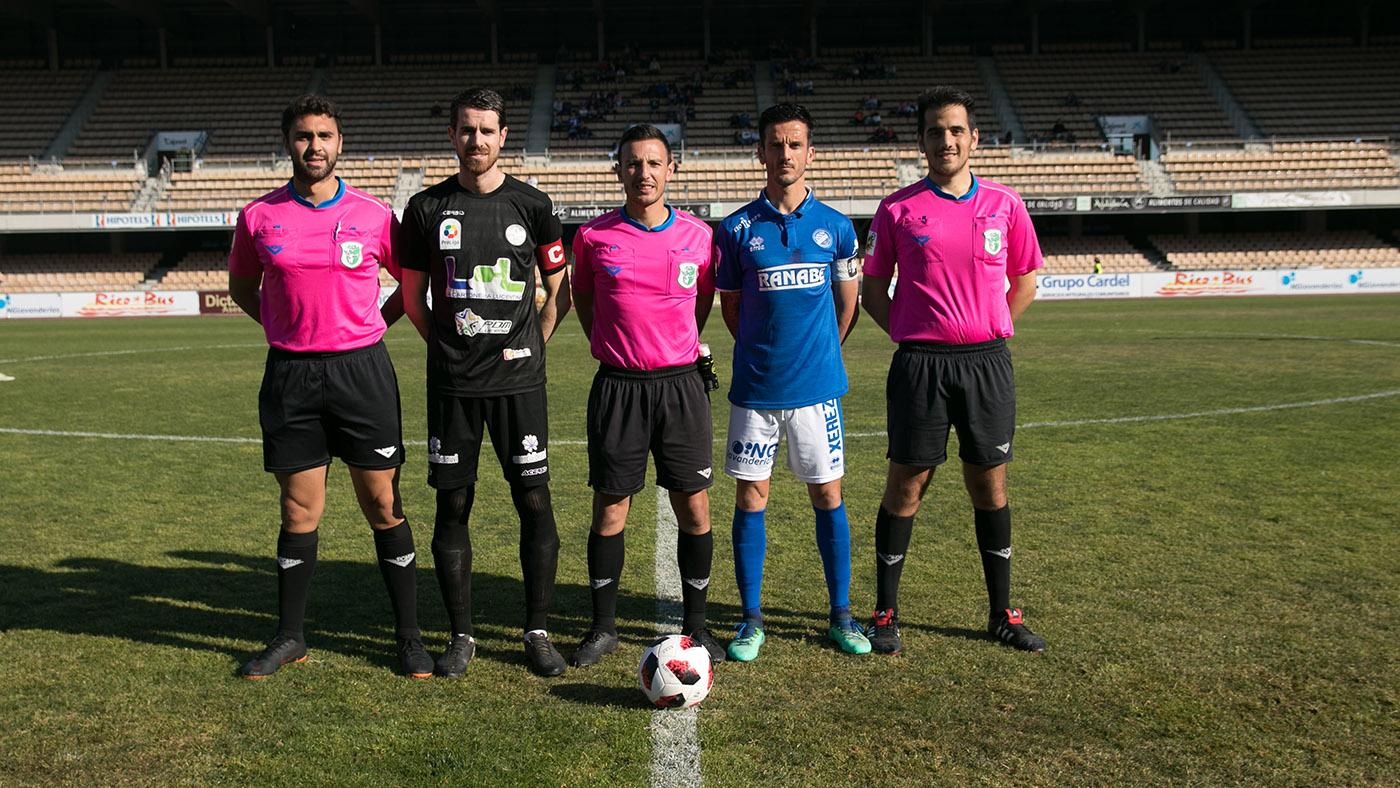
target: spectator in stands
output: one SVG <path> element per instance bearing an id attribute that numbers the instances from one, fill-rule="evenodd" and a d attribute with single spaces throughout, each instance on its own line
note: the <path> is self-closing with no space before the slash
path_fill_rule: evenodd
<path id="1" fill-rule="evenodd" d="M 866 125 L 878 126 L 882 125 L 883 121 L 881 113 L 877 111 L 874 111 L 867 116 L 865 120 Z"/>
<path id="2" fill-rule="evenodd" d="M 735 132 L 734 137 L 736 143 L 744 145 L 753 144 L 759 140 L 759 135 L 757 131 L 753 129 L 742 129 Z"/>
<path id="3" fill-rule="evenodd" d="M 407 676 L 430 677 L 434 664 L 424 648 L 417 622 L 416 562 L 413 534 L 403 512 L 398 483 L 404 452 L 397 381 L 382 335 L 403 313 L 399 291 L 380 307 L 380 268 L 400 276 L 396 255 L 397 221 L 390 207 L 333 174 L 343 145 L 337 104 L 321 96 L 303 95 L 283 111 L 281 131 L 294 170 L 290 182 L 247 205 L 239 214 L 228 265 L 230 296 L 263 329 L 270 347 L 259 402 L 265 470 L 275 475 L 280 489 L 281 524 L 276 549 L 279 623 L 276 633 L 261 653 L 241 666 L 240 675 L 254 680 L 270 676 L 285 664 L 306 660 L 305 607 L 317 554 L 318 527 L 326 500 L 327 471 L 334 455 L 346 464 L 362 512 L 373 531 L 378 565 L 394 609 L 399 667 Z"/>
<path id="4" fill-rule="evenodd" d="M 878 143 L 898 142 L 898 134 L 891 129 L 881 126 L 874 131 L 868 138 L 867 142 Z"/>
<path id="5" fill-rule="evenodd" d="M 851 125 L 864 125 L 867 116 L 863 109 L 857 109 L 853 114 L 850 121 Z"/>
<path id="6" fill-rule="evenodd" d="M 862 109 L 869 110 L 875 110 L 881 107 L 880 99 L 875 96 L 868 96 L 862 100 Z"/>
<path id="7" fill-rule="evenodd" d="M 1006 129 L 1000 137 L 1000 144 L 1006 146 L 1012 145 L 1014 141 L 1014 135 L 1012 129 Z"/>
<path id="8" fill-rule="evenodd" d="M 900 103 L 896 111 L 896 116 L 903 118 L 910 118 L 916 116 L 916 106 L 914 102 L 910 101 L 905 101 Z"/>

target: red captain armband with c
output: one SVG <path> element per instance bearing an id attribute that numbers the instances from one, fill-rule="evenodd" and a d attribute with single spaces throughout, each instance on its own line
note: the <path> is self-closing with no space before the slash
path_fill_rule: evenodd
<path id="1" fill-rule="evenodd" d="M 542 273 L 546 275 L 551 275 L 558 272 L 566 266 L 566 260 L 561 238 L 536 248 L 537 261 Z"/>

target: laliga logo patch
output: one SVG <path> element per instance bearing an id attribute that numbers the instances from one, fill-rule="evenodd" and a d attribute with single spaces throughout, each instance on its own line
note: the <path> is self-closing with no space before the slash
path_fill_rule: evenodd
<path id="1" fill-rule="evenodd" d="M 874 230 L 869 231 L 866 247 L 866 256 L 873 254 L 876 248 L 877 234 Z"/>
<path id="2" fill-rule="evenodd" d="M 694 287 L 698 279 L 698 265 L 694 263 L 680 263 L 677 281 L 680 286 L 688 289 Z"/>
<path id="3" fill-rule="evenodd" d="M 348 241 L 340 243 L 340 263 L 348 269 L 354 269 L 360 266 L 363 261 L 363 243 Z"/>
<path id="4" fill-rule="evenodd" d="M 510 224 L 505 231 L 505 238 L 512 246 L 520 246 L 526 241 L 527 237 L 526 229 L 521 224 Z"/>
<path id="5" fill-rule="evenodd" d="M 989 229 L 983 232 L 984 240 L 984 250 L 989 254 L 997 254 L 1003 247 L 1003 238 L 1002 231 L 998 229 Z"/>
<path id="6" fill-rule="evenodd" d="M 813 232 L 812 237 L 813 242 L 823 249 L 829 249 L 832 244 L 832 236 L 825 228 L 820 228 Z"/>
<path id="7" fill-rule="evenodd" d="M 461 228 L 461 222 L 453 217 L 445 220 L 440 224 L 439 237 L 439 250 L 458 250 L 462 249 Z"/>

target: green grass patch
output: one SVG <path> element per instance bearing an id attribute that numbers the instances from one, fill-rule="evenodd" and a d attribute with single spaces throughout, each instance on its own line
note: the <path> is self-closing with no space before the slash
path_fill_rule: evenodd
<path id="1" fill-rule="evenodd" d="M 937 473 L 917 522 L 903 585 L 904 655 L 849 658 L 824 643 L 825 594 L 807 497 L 779 460 L 768 516 L 767 645 L 757 663 L 723 666 L 698 716 L 704 779 L 712 784 L 793 783 L 1389 783 L 1396 772 L 1400 542 L 1394 513 L 1400 509 L 1400 396 L 1174 420 L 1057 426 L 1059 422 L 1276 406 L 1400 391 L 1400 299 L 1382 296 L 1035 304 L 1013 340 L 1021 425 L 1011 479 L 1016 554 L 1012 597 L 1051 646 L 1041 657 L 1012 652 L 983 638 L 985 601 L 970 512 L 957 471 Z M 488 449 L 472 523 L 480 652 L 464 680 L 416 682 L 394 676 L 389 608 L 343 465 L 335 465 L 308 618 L 311 659 L 261 683 L 238 681 L 233 672 L 275 627 L 275 489 L 256 443 L 182 442 L 0 433 L 0 600 L 0 783 L 641 784 L 649 778 L 651 714 L 635 684 L 635 662 L 653 629 L 655 494 L 639 494 L 632 510 L 620 609 L 623 650 L 600 666 L 544 681 L 527 673 L 518 636 L 523 611 L 514 510 Z M 257 439 L 256 396 L 266 346 L 250 320 L 202 319 L 0 322 L 0 412 L 0 428 Z M 553 631 L 567 654 L 589 620 L 585 554 L 589 506 L 582 423 L 594 363 L 572 316 L 549 347 L 553 491 L 562 544 Z M 853 529 L 853 604 L 863 612 L 873 603 L 873 520 L 884 482 L 884 379 L 893 346 L 866 318 L 847 344 L 847 502 Z M 436 651 L 446 626 L 428 552 L 434 503 L 425 479 L 422 344 L 405 323 L 388 335 L 402 386 L 406 440 L 405 507 L 418 536 L 421 620 Z M 711 493 L 717 544 L 710 619 L 718 632 L 738 620 L 729 535 L 734 483 L 721 475 Z M 728 340 L 717 318 L 706 333 L 727 384 Z M 728 404 L 713 402 L 716 436 L 723 439 Z"/>

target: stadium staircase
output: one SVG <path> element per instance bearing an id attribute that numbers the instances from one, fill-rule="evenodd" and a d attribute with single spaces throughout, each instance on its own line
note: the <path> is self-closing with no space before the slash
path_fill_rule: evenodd
<path id="1" fill-rule="evenodd" d="M 183 253 L 171 250 L 164 253 L 154 266 L 145 273 L 143 281 L 137 287 L 141 290 L 151 290 L 159 288 L 162 279 L 178 265 Z"/>
<path id="2" fill-rule="evenodd" d="M 77 102 L 71 114 L 42 154 L 42 158 L 47 161 L 62 159 L 99 103 L 113 75 L 111 71 L 101 70 L 96 72 L 93 79 Z"/>
<path id="3" fill-rule="evenodd" d="M 305 92 L 312 94 L 319 94 L 323 93 L 327 75 L 324 67 L 317 66 L 312 69 Z"/>
<path id="4" fill-rule="evenodd" d="M 1175 270 L 1174 266 L 1169 262 L 1166 255 L 1159 249 L 1152 244 L 1148 236 L 1144 234 L 1132 234 L 1125 237 L 1129 243 L 1146 258 L 1155 267 L 1164 271 L 1170 271 Z"/>
<path id="5" fill-rule="evenodd" d="M 771 61 L 764 60 L 755 62 L 753 68 L 753 82 L 756 104 L 755 120 L 763 110 L 776 103 Z"/>
<path id="6" fill-rule="evenodd" d="M 548 151 L 553 117 L 553 105 L 556 87 L 557 69 L 556 63 L 538 65 L 529 120 L 529 128 L 524 147 L 526 153 L 544 153 Z"/>
<path id="7" fill-rule="evenodd" d="M 989 92 L 993 114 L 997 119 L 999 129 L 1011 131 L 1014 140 L 1023 142 L 1028 140 L 1012 101 L 1002 81 L 994 59 L 988 56 L 976 58 L 977 72 Z"/>
<path id="8" fill-rule="evenodd" d="M 425 172 L 422 166 L 415 167 L 405 167 L 400 170 L 395 183 L 391 204 L 396 210 L 401 212 L 411 197 L 423 188 Z M 548 132 L 546 123 L 546 140 Z"/>
<path id="9" fill-rule="evenodd" d="M 1151 195 L 1157 197 L 1170 196 L 1176 194 L 1176 189 L 1169 175 L 1157 160 L 1142 159 L 1137 162 L 1143 181 L 1148 185 Z"/>
<path id="10" fill-rule="evenodd" d="M 153 211 L 159 200 L 164 197 L 170 181 L 169 166 L 163 168 L 158 176 L 147 177 L 133 199 L 129 210 L 134 213 L 144 213 Z"/>
<path id="11" fill-rule="evenodd" d="M 1207 87 L 1242 139 L 1252 139 L 1264 136 L 1245 110 L 1236 99 L 1209 59 L 1202 53 L 1191 53 L 1189 58 L 1199 71 Z"/>

